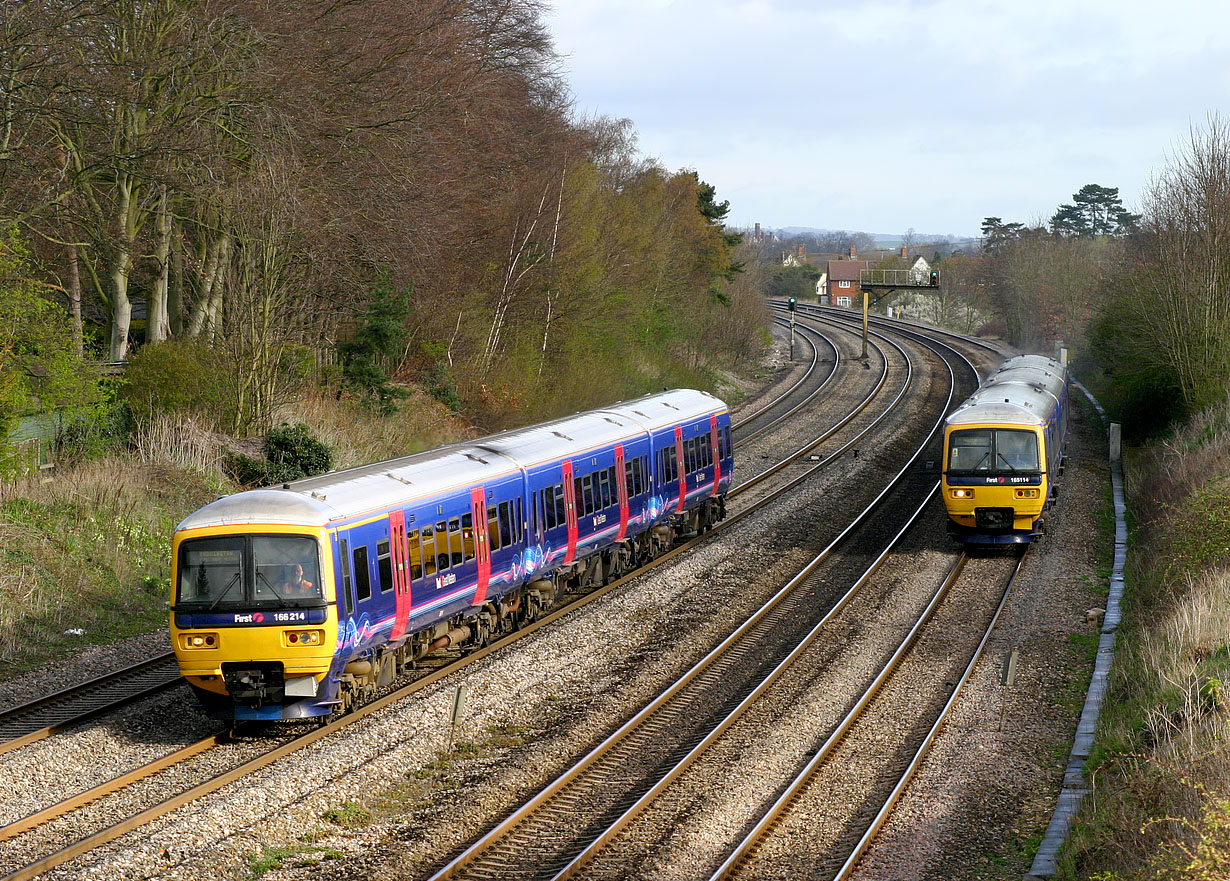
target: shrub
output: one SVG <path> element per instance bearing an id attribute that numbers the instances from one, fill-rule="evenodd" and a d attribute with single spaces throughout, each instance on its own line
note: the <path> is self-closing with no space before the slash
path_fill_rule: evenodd
<path id="1" fill-rule="evenodd" d="M 332 466 L 333 454 L 331 449 L 313 436 L 308 426 L 300 423 L 293 425 L 282 425 L 269 432 L 264 443 L 265 460 L 261 461 L 246 455 L 229 453 L 225 456 L 223 466 L 228 475 L 238 483 L 248 486 L 279 484 L 327 472 Z"/>
<path id="2" fill-rule="evenodd" d="M 141 347 L 129 361 L 126 371 L 123 398 L 138 422 L 146 423 L 158 416 L 178 413 L 204 417 L 217 427 L 225 425 L 235 408 L 233 389 L 220 353 L 199 342 L 166 341 Z"/>

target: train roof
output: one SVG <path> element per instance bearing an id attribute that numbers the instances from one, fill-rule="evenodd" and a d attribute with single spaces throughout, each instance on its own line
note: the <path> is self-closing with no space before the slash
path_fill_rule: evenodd
<path id="1" fill-rule="evenodd" d="M 680 389 L 652 395 L 603 410 L 588 411 L 541 424 L 392 459 L 295 481 L 278 488 L 251 490 L 224 497 L 188 516 L 177 529 L 245 524 L 294 524 L 320 526 L 373 511 L 439 495 L 456 487 L 489 482 L 533 466 L 611 444 L 666 425 L 702 417 L 727 409 L 724 403 L 709 393 Z"/>
<path id="2" fill-rule="evenodd" d="M 1038 426 L 1044 424 L 1053 413 L 1066 381 L 1066 372 L 1062 364 L 1047 357 L 1035 355 L 1022 355 L 1006 360 L 994 374 L 986 380 L 982 387 L 946 418 L 946 425 L 964 425 L 985 423 Z"/>

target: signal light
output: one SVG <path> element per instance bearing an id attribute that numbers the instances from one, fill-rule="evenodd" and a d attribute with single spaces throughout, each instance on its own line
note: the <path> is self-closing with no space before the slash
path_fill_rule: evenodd
<path id="1" fill-rule="evenodd" d="M 939 274 L 938 270 L 932 270 L 930 273 L 930 285 L 934 287 L 939 285 Z"/>
<path id="2" fill-rule="evenodd" d="M 796 298 L 791 296 L 788 300 L 788 305 L 789 311 L 796 311 Z"/>

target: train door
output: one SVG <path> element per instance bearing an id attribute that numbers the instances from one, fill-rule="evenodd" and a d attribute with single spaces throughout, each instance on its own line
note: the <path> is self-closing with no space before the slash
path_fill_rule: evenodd
<path id="1" fill-rule="evenodd" d="M 623 541 L 626 537 L 629 519 L 629 500 L 625 469 L 625 459 L 624 448 L 622 444 L 615 447 L 615 477 L 619 508 L 620 523 L 616 541 Z"/>
<path id="2" fill-rule="evenodd" d="M 716 496 L 719 491 L 721 472 L 721 449 L 718 424 L 716 414 L 710 417 L 710 441 L 712 450 L 713 472 L 713 484 L 712 495 Z"/>
<path id="3" fill-rule="evenodd" d="M 573 475 L 573 465 L 571 460 L 566 460 L 562 463 L 563 485 L 568 541 L 567 551 L 564 563 L 571 563 L 575 558 L 578 540 L 578 526 L 577 503 Z"/>
<path id="4" fill-rule="evenodd" d="M 399 509 L 390 513 L 390 540 L 392 563 L 392 575 L 395 597 L 395 617 L 390 639 L 395 641 L 406 633 L 412 602 L 410 573 L 408 565 L 405 520 L 404 511 Z"/>
<path id="5" fill-rule="evenodd" d="M 471 489 L 471 501 L 473 524 L 473 537 L 478 570 L 476 591 L 473 603 L 479 605 L 485 601 L 490 579 L 491 561 L 485 489 L 481 486 Z"/>
<path id="6" fill-rule="evenodd" d="M 685 453 L 681 426 L 676 426 L 674 430 L 675 437 L 676 464 L 678 473 L 679 485 L 677 505 L 677 512 L 682 513 L 685 508 L 687 489 L 687 481 L 685 461 Z"/>

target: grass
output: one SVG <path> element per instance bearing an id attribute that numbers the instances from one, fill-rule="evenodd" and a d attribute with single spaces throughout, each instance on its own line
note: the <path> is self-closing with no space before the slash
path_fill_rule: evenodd
<path id="1" fill-rule="evenodd" d="M 212 477 L 164 463 L 143 463 L 133 456 L 88 463 L 47 478 L 0 486 L 0 675 L 11 675 L 69 654 L 87 645 L 105 644 L 165 626 L 169 583 L 170 539 L 175 523 L 215 497 L 219 487 Z"/>
<path id="2" fill-rule="evenodd" d="M 1134 515 L 1124 608 L 1125 616 L 1095 746 L 1086 770 L 1092 785 L 1060 861 L 1060 878 L 1099 881 L 1209 881 L 1230 878 L 1230 613 L 1230 407 L 1205 415 L 1150 450 L 1132 452 L 1128 474 L 1129 499 Z"/>
<path id="3" fill-rule="evenodd" d="M 259 879 L 269 872 L 287 865 L 297 868 L 316 866 L 325 861 L 343 858 L 344 854 L 334 848 L 307 843 L 290 846 L 267 848 L 249 860 L 249 870 L 251 879 Z"/>

